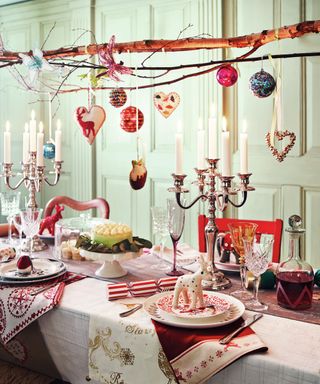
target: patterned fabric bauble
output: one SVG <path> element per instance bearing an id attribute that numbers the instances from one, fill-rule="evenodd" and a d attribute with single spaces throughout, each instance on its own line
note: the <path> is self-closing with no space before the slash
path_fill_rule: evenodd
<path id="1" fill-rule="evenodd" d="M 144 116 L 142 112 L 140 110 L 133 106 L 129 106 L 121 111 L 120 118 L 121 118 L 120 123 L 121 128 L 126 131 L 129 132 L 136 132 L 138 128 L 139 130 L 143 124 L 144 120 Z M 138 116 L 138 126 L 137 128 L 136 120 L 137 114 Z"/>
<path id="2" fill-rule="evenodd" d="M 216 77 L 219 84 L 225 87 L 229 87 L 235 84 L 238 78 L 238 74 L 237 70 L 233 67 L 229 65 L 225 65 L 227 66 L 222 66 L 217 72 Z"/>
<path id="3" fill-rule="evenodd" d="M 258 72 L 251 76 L 249 80 L 249 87 L 255 96 L 260 98 L 264 98 L 270 96 L 274 90 L 276 86 L 276 83 L 272 75 L 262 69 Z"/>
<path id="4" fill-rule="evenodd" d="M 127 99 L 127 95 L 124 89 L 122 88 L 114 88 L 116 89 L 112 89 L 109 95 L 109 101 L 111 105 L 117 108 L 121 107 L 126 103 Z"/>
<path id="5" fill-rule="evenodd" d="M 49 142 L 48 142 L 44 144 L 44 154 L 43 152 L 44 158 L 49 159 L 53 159 L 55 156 L 55 145 L 53 143 Z"/>

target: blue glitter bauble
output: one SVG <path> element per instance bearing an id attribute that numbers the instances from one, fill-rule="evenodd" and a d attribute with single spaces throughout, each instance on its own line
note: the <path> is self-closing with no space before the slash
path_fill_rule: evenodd
<path id="1" fill-rule="evenodd" d="M 249 81 L 249 87 L 255 96 L 256 96 L 260 98 L 264 98 L 270 96 L 274 90 L 276 86 L 276 83 L 272 75 L 266 72 L 262 69 L 261 70 L 261 71 L 256 73 L 252 75 Z"/>
<path id="2" fill-rule="evenodd" d="M 55 145 L 53 143 L 49 142 L 45 144 L 44 145 L 44 158 L 49 159 L 53 159 L 55 156 Z"/>

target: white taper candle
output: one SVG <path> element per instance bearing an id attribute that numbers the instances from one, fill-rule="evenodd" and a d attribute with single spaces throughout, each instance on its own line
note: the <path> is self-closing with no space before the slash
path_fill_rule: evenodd
<path id="1" fill-rule="evenodd" d="M 61 122 L 58 118 L 57 123 L 57 127 L 55 133 L 55 161 L 62 161 L 61 150 L 61 138 L 62 134 L 61 129 Z"/>
<path id="2" fill-rule="evenodd" d="M 29 151 L 30 139 L 29 128 L 28 123 L 25 123 L 25 127 L 23 135 L 23 164 L 24 164 L 28 163 L 29 159 Z"/>
<path id="3" fill-rule="evenodd" d="M 31 112 L 31 118 L 29 126 L 30 138 L 30 150 L 31 152 L 35 152 L 36 150 L 37 135 L 36 131 L 36 127 L 35 112 L 33 109 Z"/>
<path id="4" fill-rule="evenodd" d="M 242 131 L 240 134 L 240 174 L 248 174 L 248 142 L 247 123 L 245 119 L 243 122 L 243 126 Z"/>
<path id="5" fill-rule="evenodd" d="M 39 125 L 39 131 L 37 134 L 37 163 L 36 161 L 37 166 L 43 166 L 44 164 L 43 148 L 44 140 L 44 135 L 43 131 L 44 131 L 42 122 L 40 122 Z"/>
<path id="6" fill-rule="evenodd" d="M 4 163 L 11 163 L 11 136 L 10 127 L 10 123 L 11 122 L 7 121 L 5 126 L 4 137 Z"/>
<path id="7" fill-rule="evenodd" d="M 222 122 L 223 126 L 222 137 L 222 146 L 221 144 L 222 153 L 221 157 L 222 161 L 222 176 L 231 176 L 231 158 L 230 137 L 230 133 L 227 129 L 227 121 L 225 117 L 223 117 L 223 121 Z"/>
<path id="8" fill-rule="evenodd" d="M 182 126 L 182 122 L 178 121 L 177 131 L 175 137 L 175 156 L 176 154 L 175 161 L 176 161 L 175 174 L 180 175 L 184 174 L 183 173 L 183 139 Z"/>
<path id="9" fill-rule="evenodd" d="M 205 132 L 203 128 L 202 120 L 203 119 L 199 118 L 197 136 L 197 168 L 203 170 L 201 169 L 206 169 L 205 156 Z"/>
<path id="10" fill-rule="evenodd" d="M 215 109 L 214 105 L 212 105 L 211 108 L 211 114 L 209 118 L 208 140 L 208 158 L 210 159 L 214 159 L 218 158 L 217 145 L 217 121 Z"/>

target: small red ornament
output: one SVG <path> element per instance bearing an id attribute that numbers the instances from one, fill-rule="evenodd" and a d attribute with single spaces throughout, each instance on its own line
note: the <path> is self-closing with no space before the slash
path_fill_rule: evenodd
<path id="1" fill-rule="evenodd" d="M 129 178 L 130 184 L 131 186 L 134 190 L 138 190 L 143 188 L 146 182 L 147 174 L 147 170 L 144 163 L 143 159 L 138 160 L 140 161 L 132 160 L 132 165 L 133 167 L 130 173 Z"/>
<path id="2" fill-rule="evenodd" d="M 20 257 L 17 262 L 17 268 L 19 273 L 22 274 L 30 274 L 32 270 L 32 262 L 29 256 L 25 255 L 24 255 Z"/>
<path id="3" fill-rule="evenodd" d="M 225 65 L 220 68 L 217 72 L 216 77 L 219 84 L 225 87 L 229 87 L 235 84 L 238 78 L 238 73 L 236 69 L 230 65 Z"/>
<path id="4" fill-rule="evenodd" d="M 142 112 L 140 110 L 133 106 L 129 106 L 121 111 L 120 118 L 121 118 L 120 123 L 121 128 L 126 131 L 129 132 L 136 132 L 138 128 L 139 130 L 143 124 L 144 120 L 144 116 Z M 136 120 L 138 114 L 138 126 L 137 128 Z"/>
<path id="5" fill-rule="evenodd" d="M 116 88 L 112 89 L 109 95 L 109 101 L 111 105 L 117 108 L 121 107 L 126 103 L 127 99 L 127 95 L 124 89 L 122 88 Z"/>
<path id="6" fill-rule="evenodd" d="M 41 220 L 39 232 L 40 235 L 42 235 L 44 230 L 46 229 L 49 231 L 50 235 L 54 236 L 55 230 L 55 224 L 58 220 L 62 219 L 62 214 L 60 213 L 64 210 L 64 206 L 61 206 L 57 204 L 55 207 L 56 213 Z"/>

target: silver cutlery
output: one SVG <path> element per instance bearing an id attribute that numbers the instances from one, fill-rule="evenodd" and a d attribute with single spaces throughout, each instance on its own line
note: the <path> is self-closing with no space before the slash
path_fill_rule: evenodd
<path id="1" fill-rule="evenodd" d="M 119 314 L 120 317 L 125 317 L 129 316 L 137 311 L 142 308 L 143 305 L 141 304 L 137 304 L 137 305 L 129 310 L 126 311 Z"/>
<path id="2" fill-rule="evenodd" d="M 219 343 L 224 345 L 225 344 L 229 343 L 231 340 L 233 338 L 244 329 L 252 324 L 256 321 L 260 319 L 263 315 L 261 314 L 255 314 L 252 318 L 248 318 L 248 319 L 244 321 L 242 325 L 234 331 L 228 335 L 224 337 L 219 340 Z"/>
<path id="3" fill-rule="evenodd" d="M 53 287 L 62 282 L 67 282 L 75 278 L 75 276 L 74 275 L 65 278 L 57 282 L 52 283 L 44 287 L 42 287 L 31 292 L 30 295 L 31 296 L 35 296 Z"/>

